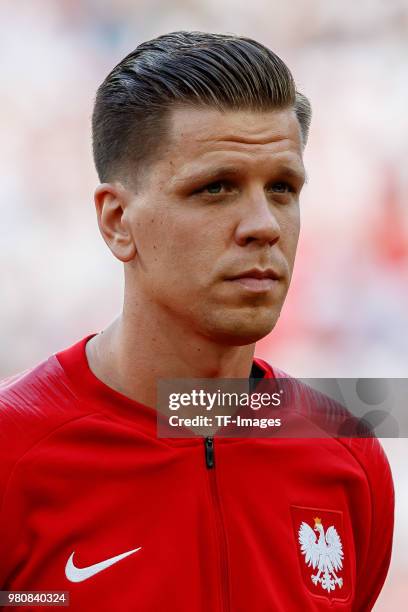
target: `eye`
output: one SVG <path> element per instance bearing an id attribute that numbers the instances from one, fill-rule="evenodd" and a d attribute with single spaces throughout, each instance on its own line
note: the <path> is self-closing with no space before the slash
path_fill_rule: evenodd
<path id="1" fill-rule="evenodd" d="M 285 194 L 283 193 L 288 193 L 293 191 L 292 187 L 287 182 L 283 181 L 279 182 L 276 182 L 271 185 L 270 189 L 276 193 Z"/>
<path id="2" fill-rule="evenodd" d="M 214 195 L 216 195 L 220 194 L 225 186 L 225 183 L 221 181 L 217 181 L 203 187 L 203 188 L 198 191 Z"/>

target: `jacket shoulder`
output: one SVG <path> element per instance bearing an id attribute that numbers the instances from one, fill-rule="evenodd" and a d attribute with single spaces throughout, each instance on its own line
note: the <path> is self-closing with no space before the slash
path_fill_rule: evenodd
<path id="1" fill-rule="evenodd" d="M 56 356 L 52 356 L 32 369 L 0 381 L 0 498 L 5 483 L 16 462 L 34 445 L 58 428 L 81 414 L 80 405 Z"/>
<path id="2" fill-rule="evenodd" d="M 335 436 L 337 441 L 341 443 L 361 466 L 364 471 L 371 486 L 377 489 L 374 485 L 375 482 L 381 482 L 381 486 L 385 486 L 392 499 L 394 492 L 391 470 L 387 457 L 379 439 L 372 432 L 364 421 L 359 420 L 345 405 L 329 396 L 311 387 L 280 369 L 263 362 L 263 364 L 271 370 L 276 378 L 286 379 L 289 386 L 294 396 L 299 399 L 300 409 L 309 415 L 317 414 L 324 415 L 326 420 L 334 422 L 338 428 L 339 437 Z M 333 426 L 332 433 L 336 431 Z"/>
<path id="3" fill-rule="evenodd" d="M 12 426 L 20 423 L 25 425 L 29 423 L 35 424 L 40 422 L 44 427 L 46 422 L 53 417 L 63 419 L 67 412 L 77 400 L 63 369 L 54 355 L 35 367 L 13 376 L 0 381 L 0 431 L 4 431 L 5 427 Z"/>

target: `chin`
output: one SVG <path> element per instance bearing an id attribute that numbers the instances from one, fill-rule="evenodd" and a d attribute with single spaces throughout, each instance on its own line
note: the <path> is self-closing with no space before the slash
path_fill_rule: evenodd
<path id="1" fill-rule="evenodd" d="M 259 330 L 255 332 L 254 330 L 249 331 L 249 330 L 245 333 L 237 333 L 233 334 L 225 335 L 224 343 L 228 344 L 232 346 L 242 346 L 256 343 L 266 336 L 272 331 L 273 327 L 271 327 L 265 330 Z"/>
<path id="2" fill-rule="evenodd" d="M 211 337 L 221 344 L 227 344 L 233 346 L 242 346 L 255 343 L 269 334 L 275 327 L 278 317 L 271 317 L 269 313 L 269 317 L 251 317 L 250 320 L 241 318 L 234 320 L 224 321 L 222 325 L 213 326 Z"/>

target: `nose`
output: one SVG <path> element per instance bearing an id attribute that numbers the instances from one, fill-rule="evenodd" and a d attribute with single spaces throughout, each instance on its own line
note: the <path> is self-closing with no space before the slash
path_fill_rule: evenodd
<path id="1" fill-rule="evenodd" d="M 245 246 L 251 242 L 256 242 L 262 245 L 268 244 L 272 245 L 279 240 L 281 232 L 280 226 L 271 203 L 263 192 L 256 194 L 246 200 L 242 208 L 243 212 L 235 231 L 235 237 L 236 243 L 240 246 Z"/>

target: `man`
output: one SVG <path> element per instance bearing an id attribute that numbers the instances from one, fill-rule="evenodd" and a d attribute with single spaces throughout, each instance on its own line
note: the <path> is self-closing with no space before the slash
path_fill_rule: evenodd
<path id="1" fill-rule="evenodd" d="M 273 378 L 277 372 L 264 362 L 253 358 L 255 342 L 273 330 L 289 287 L 299 232 L 299 198 L 305 176 L 302 154 L 308 135 L 311 108 L 306 98 L 297 92 L 289 69 L 274 53 L 250 39 L 211 34 L 176 32 L 142 44 L 115 67 L 98 90 L 93 117 L 94 158 L 101 182 L 94 195 L 100 232 L 115 257 L 124 263 L 125 289 L 123 312 L 104 332 L 86 338 L 4 385 L 1 401 L 1 494 L 0 585 L 7 591 L 68 591 L 72 610 L 195 611 L 371 610 L 384 582 L 390 559 L 393 522 L 393 487 L 388 463 L 378 440 L 308 439 L 162 438 L 156 436 L 157 381 L 164 378 Z M 313 556 L 318 546 L 338 552 Z"/>

